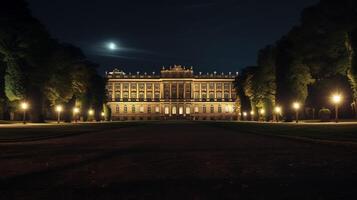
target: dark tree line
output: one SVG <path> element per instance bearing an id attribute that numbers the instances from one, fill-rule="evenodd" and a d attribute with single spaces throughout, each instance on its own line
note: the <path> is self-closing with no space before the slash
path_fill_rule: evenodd
<path id="1" fill-rule="evenodd" d="M 302 14 L 300 25 L 294 27 L 284 36 L 274 44 L 266 47 L 259 51 L 257 62 L 257 66 L 253 70 L 244 70 L 240 81 L 237 82 L 239 88 L 243 89 L 243 95 L 247 97 L 248 103 L 251 104 L 251 109 L 256 110 L 264 108 L 270 113 L 270 119 L 274 106 L 279 105 L 283 107 L 286 120 L 290 120 L 293 115 L 292 102 L 298 101 L 304 104 L 304 112 L 307 117 L 312 117 L 313 111 L 317 111 L 322 108 L 332 106 L 328 99 L 332 92 L 339 92 L 343 94 L 344 98 L 343 112 L 352 115 L 352 110 L 356 111 L 357 95 L 357 1 L 353 0 L 322 0 L 316 5 L 305 9 Z"/>
<path id="2" fill-rule="evenodd" d="M 81 50 L 73 45 L 61 43 L 52 38 L 44 26 L 30 14 L 27 4 L 24 0 L 7 0 L 0 6 L 0 115 L 0 119 L 8 119 L 17 114 L 19 102 L 26 101 L 31 105 L 30 114 L 31 121 L 36 122 L 41 122 L 52 115 L 54 106 L 60 104 L 65 106 L 67 121 L 71 120 L 72 107 L 76 106 L 81 108 L 83 116 L 86 117 L 87 111 L 90 107 L 96 111 L 98 120 L 103 107 L 105 92 L 105 83 L 103 78 L 96 73 L 97 65 L 87 60 Z"/>

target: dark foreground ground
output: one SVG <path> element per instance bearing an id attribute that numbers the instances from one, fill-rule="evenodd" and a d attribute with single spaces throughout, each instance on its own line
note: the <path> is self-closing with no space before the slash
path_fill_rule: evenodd
<path id="1" fill-rule="evenodd" d="M 169 122 L 155 122 L 153 123 L 123 123 L 94 125 L 60 126 L 0 129 L 0 199 L 171 199 L 192 199 L 196 200 L 205 199 L 357 199 L 357 147 L 354 143 L 357 133 L 357 125 L 335 126 L 312 126 L 243 124 L 229 123 Z M 280 135 L 289 135 L 295 138 L 281 138 Z M 310 140 L 302 140 L 294 136 L 304 137 Z"/>

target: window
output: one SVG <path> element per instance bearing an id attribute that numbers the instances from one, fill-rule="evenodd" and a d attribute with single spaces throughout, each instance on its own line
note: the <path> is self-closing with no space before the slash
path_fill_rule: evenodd
<path id="1" fill-rule="evenodd" d="M 117 115 L 120 111 L 120 109 L 119 105 L 116 105 L 115 113 L 116 111 Z"/>
<path id="2" fill-rule="evenodd" d="M 137 93 L 135 92 L 131 92 L 131 99 L 136 99 L 137 95 Z"/>
<path id="3" fill-rule="evenodd" d="M 202 112 L 205 113 L 207 112 L 206 107 L 207 106 L 203 106 L 202 108 Z"/>
<path id="4" fill-rule="evenodd" d="M 222 113 L 222 108 L 220 104 L 218 107 L 218 113 Z"/>
<path id="5" fill-rule="evenodd" d="M 213 83 L 209 83 L 209 88 L 210 90 L 214 90 L 215 88 L 215 84 Z"/>
<path id="6" fill-rule="evenodd" d="M 159 83 L 155 83 L 154 86 L 155 90 L 159 91 L 160 89 L 160 84 Z"/>
<path id="7" fill-rule="evenodd" d="M 196 83 L 194 86 L 195 91 L 199 91 L 200 87 L 199 84 Z"/>
<path id="8" fill-rule="evenodd" d="M 115 93 L 115 100 L 118 101 L 120 100 L 121 96 L 120 95 L 121 93 L 117 91 Z"/>
<path id="9" fill-rule="evenodd" d="M 218 91 L 219 90 L 222 90 L 222 83 L 217 83 L 216 87 Z"/>
<path id="10" fill-rule="evenodd" d="M 160 109 L 157 105 L 155 108 L 155 112 L 158 113 L 160 113 Z"/>
<path id="11" fill-rule="evenodd" d="M 147 83 L 146 86 L 147 90 L 152 90 L 152 84 L 151 83 Z"/>
<path id="12" fill-rule="evenodd" d="M 139 94 L 139 98 L 140 100 L 144 100 L 145 96 L 145 93 L 144 92 L 140 92 Z"/>
<path id="13" fill-rule="evenodd" d="M 211 105 L 210 110 L 211 113 L 214 113 L 214 107 L 215 106 Z"/>
<path id="14" fill-rule="evenodd" d="M 123 86 L 124 91 L 125 90 L 129 90 L 129 83 L 124 83 Z"/>
<path id="15" fill-rule="evenodd" d="M 165 107 L 165 115 L 169 115 L 169 107 Z"/>
<path id="16" fill-rule="evenodd" d="M 186 107 L 186 114 L 189 115 L 191 114 L 191 110 L 190 107 Z"/>
<path id="17" fill-rule="evenodd" d="M 139 89 L 142 90 L 146 89 L 145 88 L 145 84 L 144 83 L 140 83 L 139 85 Z"/>
<path id="18" fill-rule="evenodd" d="M 201 84 L 201 89 L 205 91 L 206 89 L 207 91 L 207 85 L 208 84 L 205 83 Z"/>
<path id="19" fill-rule="evenodd" d="M 147 92 L 147 99 L 151 100 L 153 97 L 152 92 Z"/>
<path id="20" fill-rule="evenodd" d="M 197 101 L 199 98 L 199 92 L 194 92 L 194 97 Z"/>
<path id="21" fill-rule="evenodd" d="M 151 106 L 148 106 L 147 111 L 150 115 L 151 112 Z"/>
<path id="22" fill-rule="evenodd" d="M 199 108 L 197 107 L 195 107 L 194 110 L 195 113 L 199 113 Z"/>
<path id="23" fill-rule="evenodd" d="M 209 97 L 210 101 L 214 101 L 215 97 L 215 96 L 214 92 L 210 92 L 209 95 Z"/>
<path id="24" fill-rule="evenodd" d="M 132 83 L 131 85 L 131 89 L 134 90 L 138 89 L 137 88 L 137 87 L 136 83 Z"/>
<path id="25" fill-rule="evenodd" d="M 207 93 L 203 92 L 205 93 L 202 93 L 202 99 L 205 100 L 207 99 Z"/>
<path id="26" fill-rule="evenodd" d="M 124 113 L 127 113 L 128 111 L 127 105 L 124 105 Z"/>
<path id="27" fill-rule="evenodd" d="M 134 105 L 132 107 L 132 113 L 135 113 L 136 111 L 136 109 Z"/>
<path id="28" fill-rule="evenodd" d="M 120 91 L 121 89 L 121 84 L 119 83 L 115 83 L 114 85 L 115 91 Z"/>
<path id="29" fill-rule="evenodd" d="M 177 114 L 177 108 L 176 107 L 172 107 L 172 114 L 175 115 Z"/>
<path id="30" fill-rule="evenodd" d="M 179 115 L 183 115 L 184 110 L 183 107 L 179 107 Z"/>
<path id="31" fill-rule="evenodd" d="M 144 107 L 142 106 L 140 106 L 139 111 L 140 109 L 140 113 L 144 113 Z"/>

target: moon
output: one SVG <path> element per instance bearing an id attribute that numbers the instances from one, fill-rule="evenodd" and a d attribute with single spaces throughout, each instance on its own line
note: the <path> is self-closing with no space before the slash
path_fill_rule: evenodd
<path id="1" fill-rule="evenodd" d="M 117 44 L 113 42 L 109 42 L 107 45 L 107 48 L 112 51 L 114 51 L 118 49 L 117 45 L 115 45 Z"/>

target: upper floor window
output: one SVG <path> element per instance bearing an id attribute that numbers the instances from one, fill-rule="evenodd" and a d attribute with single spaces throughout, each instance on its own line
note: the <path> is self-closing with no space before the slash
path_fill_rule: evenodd
<path id="1" fill-rule="evenodd" d="M 136 112 L 136 108 L 133 104 L 132 109 L 132 113 L 135 113 Z"/>

